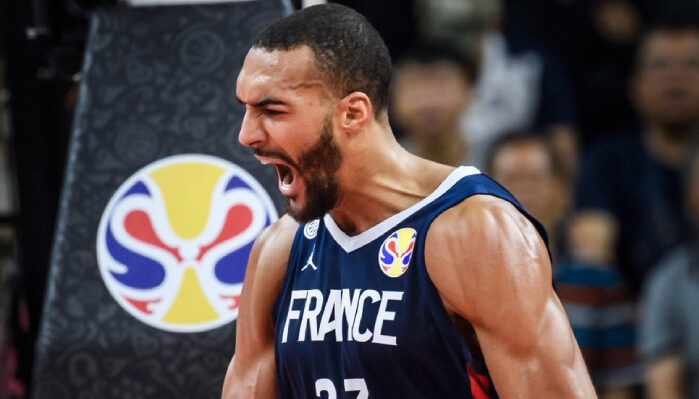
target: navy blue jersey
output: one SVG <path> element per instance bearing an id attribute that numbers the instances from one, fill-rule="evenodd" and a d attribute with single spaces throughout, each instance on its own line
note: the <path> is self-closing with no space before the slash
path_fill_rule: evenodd
<path id="1" fill-rule="evenodd" d="M 425 238 L 432 221 L 443 212 L 475 194 L 489 194 L 511 202 L 526 215 L 515 199 L 502 187 L 473 167 L 459 167 L 433 193 L 418 203 L 356 236 L 348 236 L 340 230 L 329 215 L 300 226 L 295 237 L 282 290 L 274 309 L 277 384 L 281 398 L 472 398 L 477 399 L 496 398 L 497 394 L 482 359 L 472 356 L 463 337 L 453 324 L 426 270 L 424 255 Z M 537 229 L 546 237 L 541 226 L 534 220 Z"/>

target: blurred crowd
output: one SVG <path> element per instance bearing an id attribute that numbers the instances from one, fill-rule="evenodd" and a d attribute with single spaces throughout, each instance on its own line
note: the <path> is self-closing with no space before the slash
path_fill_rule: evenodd
<path id="1" fill-rule="evenodd" d="M 699 268 L 699 4 L 695 0 L 337 0 L 366 15 L 387 41 L 395 66 L 390 112 L 394 131 L 406 148 L 421 156 L 450 165 L 474 165 L 500 182 L 548 229 L 554 271 L 554 282 L 601 398 L 699 399 Z M 0 393 L 13 392 L 13 398 L 22 398 L 26 388 L 14 371 L 14 354 L 0 345 Z M 8 266 L 0 268 L 0 287 L 8 286 Z M 0 316 L 8 306 L 0 288 Z M 15 311 L 15 326 L 28 317 Z M 293 1 L 297 7 L 318 1 Z"/>

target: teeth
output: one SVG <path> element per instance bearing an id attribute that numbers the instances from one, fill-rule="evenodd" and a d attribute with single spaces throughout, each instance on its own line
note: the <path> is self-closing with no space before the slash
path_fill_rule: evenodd
<path id="1" fill-rule="evenodd" d="M 288 187 L 289 186 L 290 186 L 293 179 L 292 178 L 292 173 L 290 172 L 286 174 L 282 182 L 283 185 Z"/>

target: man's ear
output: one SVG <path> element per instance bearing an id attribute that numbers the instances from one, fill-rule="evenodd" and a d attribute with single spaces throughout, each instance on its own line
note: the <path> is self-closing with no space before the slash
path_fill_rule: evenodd
<path id="1" fill-rule="evenodd" d="M 373 105 L 370 99 L 365 93 L 356 91 L 351 93 L 342 99 L 340 102 L 339 113 L 340 111 L 339 119 L 340 127 L 341 129 L 350 133 L 356 133 L 363 129 L 373 116 L 374 112 Z"/>

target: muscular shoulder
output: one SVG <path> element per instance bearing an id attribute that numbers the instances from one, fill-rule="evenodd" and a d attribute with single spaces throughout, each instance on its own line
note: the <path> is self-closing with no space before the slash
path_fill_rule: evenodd
<path id="1" fill-rule="evenodd" d="M 542 239 L 533 224 L 509 202 L 492 196 L 476 195 L 465 200 L 456 206 L 446 211 L 433 222 L 426 239 L 425 256 L 428 272 L 443 299 L 455 311 L 473 322 L 477 322 L 483 310 L 498 311 L 503 309 L 493 309 L 497 298 L 511 296 L 510 290 L 531 285 L 535 281 L 551 281 L 551 270 L 547 251 Z"/>
<path id="2" fill-rule="evenodd" d="M 253 246 L 250 256 L 247 273 L 250 277 L 251 283 L 256 284 L 271 285 L 278 289 L 280 288 L 285 274 L 290 252 L 296 232 L 298 228 L 298 223 L 289 216 L 285 215 L 260 233 Z"/>
<path id="3" fill-rule="evenodd" d="M 281 267 L 285 268 L 294 239 L 297 230 L 299 225 L 294 219 L 287 215 L 284 215 L 278 220 L 263 230 L 256 240 L 251 256 L 257 252 L 258 262 L 266 267 L 274 268 Z"/>
<path id="4" fill-rule="evenodd" d="M 287 215 L 284 215 L 278 220 L 263 230 L 256 240 L 250 255 L 249 267 L 263 271 L 267 274 L 278 276 L 283 276 L 286 269 L 289 256 L 295 235 L 299 225 L 294 219 Z"/>
<path id="5" fill-rule="evenodd" d="M 532 249 L 545 248 L 537 230 L 527 218 L 509 202 L 490 195 L 475 195 L 446 211 L 436 218 L 429 230 L 427 238 L 428 250 L 432 255 L 437 255 L 436 249 L 452 258 L 454 254 L 469 255 L 474 255 L 483 263 L 485 255 L 492 255 L 498 258 L 508 251 L 508 245 L 513 249 Z"/>

